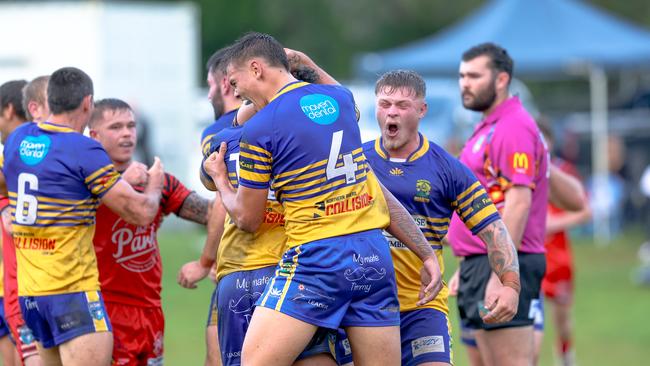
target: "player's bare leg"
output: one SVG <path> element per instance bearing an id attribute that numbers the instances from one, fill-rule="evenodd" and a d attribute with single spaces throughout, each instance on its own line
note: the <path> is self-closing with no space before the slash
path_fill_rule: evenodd
<path id="1" fill-rule="evenodd" d="M 218 329 L 216 325 L 211 325 L 206 328 L 206 337 L 205 335 L 206 343 L 206 357 L 205 366 L 222 366 L 219 344 L 218 335 Z"/>
<path id="2" fill-rule="evenodd" d="M 561 365 L 566 366 L 574 365 L 574 359 L 573 350 L 571 349 L 572 333 L 571 303 L 556 302 L 554 301 L 552 306 L 554 323 L 557 335 L 557 353 L 561 360 Z"/>
<path id="3" fill-rule="evenodd" d="M 43 362 L 39 354 L 35 354 L 30 356 L 29 356 L 23 360 L 23 366 L 42 366 Z M 17 363 L 18 366 L 21 364 Z"/>
<path id="4" fill-rule="evenodd" d="M 337 366 L 337 364 L 330 354 L 317 354 L 300 360 L 293 363 L 293 366 Z"/>
<path id="5" fill-rule="evenodd" d="M 387 327 L 348 327 L 345 329 L 351 345 L 353 358 L 355 366 L 360 366 L 383 365 L 388 366 L 393 365 L 397 366 L 401 364 L 400 326 L 389 326 Z"/>
<path id="6" fill-rule="evenodd" d="M 12 366 L 21 364 L 18 361 L 19 357 L 15 347 L 11 341 L 8 335 L 0 338 L 0 352 L 2 356 L 3 365 L 8 365 Z"/>
<path id="7" fill-rule="evenodd" d="M 68 366 L 108 366 L 111 364 L 113 345 L 113 334 L 110 332 L 97 332 L 82 335 L 64 343 L 59 346 L 59 351 L 63 365 Z"/>
<path id="8" fill-rule="evenodd" d="M 534 345 L 533 364 L 534 366 L 538 365 L 539 361 L 539 358 L 543 341 L 544 335 L 544 330 L 540 330 L 536 329 L 534 331 Z"/>
<path id="9" fill-rule="evenodd" d="M 482 359 L 481 354 L 477 346 L 475 346 L 465 345 L 470 366 L 483 366 L 485 365 Z"/>
<path id="10" fill-rule="evenodd" d="M 254 311 L 250 325 L 245 336 L 242 353 L 242 365 L 251 366 L 264 366 L 268 365 L 287 366 L 291 365 L 294 361 L 305 348 L 316 331 L 317 327 L 274 310 L 259 306 Z"/>
<path id="11" fill-rule="evenodd" d="M 532 364 L 533 344 L 533 326 L 507 328 L 488 331 L 480 330 L 475 332 L 478 346 L 484 362 L 488 366 L 526 366 Z"/>
<path id="12" fill-rule="evenodd" d="M 59 351 L 59 347 L 44 348 L 39 342 L 36 342 L 37 347 L 43 366 L 62 366 L 62 363 Z"/>

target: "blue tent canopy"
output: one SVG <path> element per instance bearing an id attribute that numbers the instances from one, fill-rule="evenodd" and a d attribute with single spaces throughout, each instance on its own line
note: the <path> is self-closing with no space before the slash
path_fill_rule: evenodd
<path id="1" fill-rule="evenodd" d="M 586 64 L 594 64 L 605 69 L 627 67 L 650 62 L 650 32 L 579 1 L 573 0 L 494 0 L 446 30 L 427 38 L 382 52 L 365 54 L 357 60 L 357 76 L 368 76 L 392 69 L 401 68 L 412 69 L 425 75 L 456 75 L 462 53 L 471 46 L 488 41 L 497 43 L 507 49 L 515 61 L 515 75 L 523 76 L 563 74 Z"/>

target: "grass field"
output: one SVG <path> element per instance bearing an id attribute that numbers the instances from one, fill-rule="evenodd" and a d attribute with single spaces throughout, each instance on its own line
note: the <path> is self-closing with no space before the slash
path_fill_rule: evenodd
<path id="1" fill-rule="evenodd" d="M 574 244 L 574 256 L 576 260 L 577 276 L 575 310 L 575 347 L 579 365 L 643 365 L 650 359 L 650 321 L 646 316 L 650 311 L 650 288 L 640 288 L 631 282 L 632 272 L 639 264 L 636 254 L 637 248 L 643 237 L 640 232 L 630 231 L 607 247 L 596 247 L 585 239 Z M 182 264 L 198 257 L 203 238 L 202 231 L 165 232 L 159 237 L 164 265 L 163 292 L 163 304 L 166 316 L 165 355 L 165 364 L 170 366 L 201 365 L 205 357 L 204 332 L 208 306 L 213 285 L 205 279 L 196 290 L 184 290 L 176 284 L 176 274 Z M 555 365 L 552 347 L 553 327 L 548 326 L 543 348 L 540 365 Z M 455 365 L 467 365 L 464 347 L 460 342 L 454 342 Z M 450 304 L 454 338 L 458 337 L 457 318 L 454 300 Z M 448 269 L 445 279 L 455 270 L 456 261 L 446 252 L 445 257 Z"/>

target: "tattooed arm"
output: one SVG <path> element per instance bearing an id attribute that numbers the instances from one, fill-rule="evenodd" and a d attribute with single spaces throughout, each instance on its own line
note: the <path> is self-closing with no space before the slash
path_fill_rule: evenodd
<path id="1" fill-rule="evenodd" d="M 209 200 L 194 192 L 193 192 L 185 199 L 177 215 L 182 218 L 199 224 L 206 225 L 208 222 L 209 215 L 212 205 L 212 201 Z"/>
<path id="2" fill-rule="evenodd" d="M 520 291 L 518 256 L 511 238 L 502 220 L 496 220 L 481 230 L 478 235 L 486 245 L 488 252 L 488 259 L 493 272 L 497 275 L 503 285 L 511 287 L 518 292 Z"/>
<path id="3" fill-rule="evenodd" d="M 418 256 L 423 262 L 423 268 L 421 271 L 421 278 L 422 284 L 420 294 L 420 299 L 417 304 L 422 305 L 434 299 L 442 287 L 442 276 L 437 258 L 431 246 L 408 212 L 392 194 L 391 192 L 380 183 L 382 191 L 386 200 L 389 209 L 390 219 L 390 226 L 385 230 L 392 235 L 406 246 Z"/>

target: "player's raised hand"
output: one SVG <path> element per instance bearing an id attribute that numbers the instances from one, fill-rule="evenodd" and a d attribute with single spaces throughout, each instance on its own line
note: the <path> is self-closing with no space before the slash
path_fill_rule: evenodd
<path id="1" fill-rule="evenodd" d="M 225 156 L 227 149 L 227 144 L 224 142 L 222 142 L 217 152 L 214 152 L 204 161 L 203 166 L 207 174 L 211 176 L 218 189 L 220 181 L 225 180 L 226 184 L 228 182 L 227 169 L 225 163 Z"/>
<path id="2" fill-rule="evenodd" d="M 177 281 L 179 285 L 185 288 L 189 289 L 193 289 L 197 288 L 196 283 L 200 281 L 208 275 L 210 271 L 211 267 L 205 267 L 201 265 L 200 261 L 193 261 L 185 264 L 180 269 L 177 277 Z"/>
<path id="3" fill-rule="evenodd" d="M 145 164 L 139 162 L 133 161 L 122 174 L 122 178 L 128 183 L 132 186 L 136 186 L 145 185 L 148 179 L 148 170 Z"/>
<path id="4" fill-rule="evenodd" d="M 487 310 L 487 314 L 482 314 L 482 318 L 485 323 L 490 324 L 501 323 L 510 321 L 516 315 L 518 306 L 519 294 L 516 290 L 511 287 L 502 285 L 496 274 L 492 274 L 487 286 L 484 301 L 484 305 Z"/>
<path id="5" fill-rule="evenodd" d="M 163 165 L 158 156 L 154 157 L 154 162 L 147 172 L 149 177 L 147 186 L 153 188 L 158 188 L 162 189 L 164 180 L 164 174 Z"/>
<path id="6" fill-rule="evenodd" d="M 428 303 L 434 299 L 442 288 L 442 277 L 438 261 L 435 256 L 430 256 L 424 260 L 422 269 L 421 270 L 421 286 L 419 296 L 418 306 Z"/>

